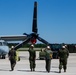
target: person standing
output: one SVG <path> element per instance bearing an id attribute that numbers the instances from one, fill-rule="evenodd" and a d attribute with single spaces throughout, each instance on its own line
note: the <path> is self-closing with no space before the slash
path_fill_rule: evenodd
<path id="1" fill-rule="evenodd" d="M 45 60 L 46 64 L 45 67 L 47 72 L 49 73 L 50 72 L 51 62 L 52 57 L 53 53 L 50 47 L 51 46 L 46 46 L 48 47 L 44 50 L 45 54 Z"/>
<path id="2" fill-rule="evenodd" d="M 31 71 L 35 71 L 36 64 L 35 63 L 36 55 L 36 51 L 34 49 L 34 45 L 32 44 L 29 49 L 28 52 L 29 50 L 29 57 L 30 67 Z"/>
<path id="3" fill-rule="evenodd" d="M 11 71 L 13 71 L 16 64 L 16 51 L 14 50 L 14 46 L 12 46 L 10 52 L 9 50 L 8 56 L 10 61 L 11 67 Z"/>
<path id="4" fill-rule="evenodd" d="M 69 55 L 69 53 L 68 48 L 67 50 L 65 46 L 62 46 L 62 50 L 61 48 L 58 52 L 59 64 L 59 73 L 61 73 L 62 65 L 65 73 L 66 72 L 67 66 L 67 59 Z"/>

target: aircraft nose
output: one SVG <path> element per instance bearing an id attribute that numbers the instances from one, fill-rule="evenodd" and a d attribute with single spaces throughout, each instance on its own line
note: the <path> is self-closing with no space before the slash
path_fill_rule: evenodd
<path id="1" fill-rule="evenodd" d="M 6 53 L 10 52 L 9 51 L 9 47 L 7 46 L 0 46 L 0 50 Z"/>

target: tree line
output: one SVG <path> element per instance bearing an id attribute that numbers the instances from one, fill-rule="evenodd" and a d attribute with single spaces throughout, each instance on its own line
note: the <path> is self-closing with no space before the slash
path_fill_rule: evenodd
<path id="1" fill-rule="evenodd" d="M 76 44 L 66 44 L 68 49 L 70 53 L 76 53 Z M 60 49 L 62 45 L 65 45 L 65 43 L 61 43 L 63 44 L 50 44 L 50 47 L 53 48 L 51 49 L 55 51 Z M 33 46 L 36 48 L 45 48 L 46 46 L 47 45 L 40 43 L 38 43 Z M 20 43 L 8 43 L 8 45 L 11 49 L 11 46 L 15 46 Z M 30 44 L 26 44 L 22 46 L 22 48 L 26 48 L 30 47 Z"/>

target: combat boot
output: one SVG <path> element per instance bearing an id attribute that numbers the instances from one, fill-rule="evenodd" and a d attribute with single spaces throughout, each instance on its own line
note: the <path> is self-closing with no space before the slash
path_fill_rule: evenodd
<path id="1" fill-rule="evenodd" d="M 32 67 L 31 70 L 32 72 Z"/>
<path id="2" fill-rule="evenodd" d="M 33 67 L 33 71 L 35 71 L 35 69 Z"/>
<path id="3" fill-rule="evenodd" d="M 50 71 L 48 68 L 47 70 L 48 74 Z"/>
<path id="4" fill-rule="evenodd" d="M 12 67 L 10 71 L 13 71 L 14 69 Z"/>
<path id="5" fill-rule="evenodd" d="M 49 73 L 51 71 L 46 71 Z"/>
<path id="6" fill-rule="evenodd" d="M 63 71 L 66 72 L 66 70 Z"/>
<path id="7" fill-rule="evenodd" d="M 11 71 L 13 71 L 15 69 L 12 67 Z"/>
<path id="8" fill-rule="evenodd" d="M 59 73 L 61 73 L 61 70 L 59 70 Z"/>

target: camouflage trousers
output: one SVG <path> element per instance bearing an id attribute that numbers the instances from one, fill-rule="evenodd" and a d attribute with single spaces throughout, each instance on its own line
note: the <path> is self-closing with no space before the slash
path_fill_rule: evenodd
<path id="1" fill-rule="evenodd" d="M 36 60 L 29 60 L 30 64 L 30 69 L 35 69 L 36 66 L 35 61 Z"/>
<path id="2" fill-rule="evenodd" d="M 61 70 L 63 66 L 64 71 L 65 70 L 67 69 L 67 59 L 62 59 L 64 60 L 60 59 L 59 62 L 59 69 Z"/>
<path id="3" fill-rule="evenodd" d="M 16 60 L 10 60 L 11 67 L 11 71 L 12 69 L 13 71 L 16 64 Z"/>
<path id="4" fill-rule="evenodd" d="M 46 66 L 45 67 L 47 72 L 50 72 L 51 63 L 51 59 L 46 59 L 45 62 L 46 62 Z"/>

